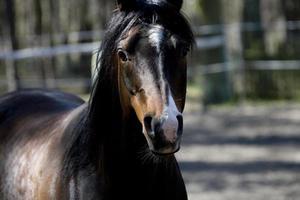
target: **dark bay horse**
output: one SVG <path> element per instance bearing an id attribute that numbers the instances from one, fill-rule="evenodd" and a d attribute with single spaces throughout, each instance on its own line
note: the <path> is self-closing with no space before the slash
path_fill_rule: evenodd
<path id="1" fill-rule="evenodd" d="M 183 126 L 182 112 L 184 108 L 186 91 L 186 56 L 193 42 L 193 35 L 188 24 L 180 12 L 182 0 L 118 0 L 118 7 L 110 22 L 102 43 L 98 59 L 98 75 L 88 104 L 73 95 L 54 91 L 42 90 L 27 90 L 11 93 L 0 98 L 0 200 L 42 200 L 47 199 L 102 200 L 186 200 L 187 196 L 185 186 L 174 153 L 179 150 Z"/>

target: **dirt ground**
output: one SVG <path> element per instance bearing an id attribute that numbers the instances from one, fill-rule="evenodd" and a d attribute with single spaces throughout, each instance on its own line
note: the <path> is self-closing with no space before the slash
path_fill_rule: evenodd
<path id="1" fill-rule="evenodd" d="M 190 200 L 293 200 L 300 200 L 300 105 L 285 103 L 284 104 L 266 105 L 245 105 L 221 107 L 213 107 L 205 111 L 201 108 L 196 106 L 189 106 L 184 116 L 185 122 L 185 130 L 181 152 L 176 155 L 179 161 L 182 169 Z"/>

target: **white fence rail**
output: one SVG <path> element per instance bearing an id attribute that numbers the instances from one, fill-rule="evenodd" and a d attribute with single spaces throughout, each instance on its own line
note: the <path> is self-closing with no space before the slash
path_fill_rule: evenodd
<path id="1" fill-rule="evenodd" d="M 84 53 L 90 53 L 95 51 L 100 47 L 100 42 L 93 42 L 91 43 L 86 43 L 72 44 L 60 45 L 52 47 L 42 47 L 28 48 L 15 51 L 5 51 L 0 49 L 0 60 L 17 60 L 30 58 L 49 57 L 55 56 L 63 54 Z M 244 23 L 235 23 L 224 25 L 219 24 L 215 25 L 208 25 L 198 26 L 193 27 L 196 37 L 196 48 L 201 49 L 207 49 L 216 48 L 224 44 L 223 30 L 227 27 L 233 27 L 237 26 L 241 27 L 241 31 L 253 32 L 254 31 L 262 31 L 263 29 L 261 24 L 257 22 L 248 22 Z M 59 33 L 54 35 L 55 39 L 63 41 L 66 37 L 70 43 L 76 42 L 82 40 L 92 40 L 96 38 L 100 39 L 103 35 L 103 31 L 99 30 L 93 30 L 95 31 L 90 31 L 74 32 L 67 34 L 68 35 Z M 286 21 L 286 29 L 289 31 L 300 30 L 300 21 Z M 38 39 L 43 41 L 43 38 L 49 38 L 48 34 L 39 36 L 33 35 L 35 36 L 28 36 L 30 41 L 33 38 Z M 3 38 L 0 44 L 5 44 L 5 39 Z"/>
<path id="2" fill-rule="evenodd" d="M 242 62 L 243 66 L 243 69 L 252 70 L 269 70 L 273 71 L 280 70 L 300 70 L 300 60 L 257 60 L 255 61 L 246 61 Z M 205 65 L 200 65 L 199 67 L 202 75 L 220 73 L 234 70 L 236 69 L 232 66 L 236 66 L 230 62 L 226 62 L 222 63 L 217 63 Z"/>
<path id="3" fill-rule="evenodd" d="M 0 50 L 0 61 L 12 61 L 39 58 L 47 58 L 67 54 L 93 54 L 97 52 L 100 46 L 101 42 L 96 42 L 72 44 L 59 45 L 51 47 L 38 47 L 22 49 L 14 51 L 10 51 Z M 223 25 L 207 25 L 205 26 L 193 27 L 196 36 L 195 43 L 197 49 L 206 50 L 221 47 L 225 44 L 225 39 L 223 33 L 224 28 L 228 26 L 234 27 L 235 26 L 240 26 L 242 31 L 246 31 L 250 32 L 257 31 L 262 31 L 262 25 L 259 23 L 248 22 L 250 23 L 238 23 Z M 242 61 L 243 68 L 255 70 L 300 70 L 300 60 L 276 60 L 266 61 L 259 60 L 255 61 Z M 71 43 L 82 40 L 88 40 L 99 39 L 103 36 L 103 31 L 94 31 L 75 32 L 66 35 L 62 34 L 56 34 L 55 37 L 59 39 L 67 38 Z M 201 65 L 200 68 L 202 75 L 222 72 L 234 70 L 232 63 L 228 62 L 223 63 L 218 63 L 207 65 Z M 300 21 L 286 21 L 286 29 L 289 31 L 300 30 Z M 48 38 L 48 35 L 44 35 L 40 36 L 32 36 L 32 37 L 41 39 Z M 3 37 L 0 43 L 5 44 Z M 3 85 L 2 80 L 0 84 Z"/>
<path id="4" fill-rule="evenodd" d="M 93 43 L 72 44 L 64 45 L 60 45 L 52 47 L 43 47 L 29 48 L 13 51 L 1 52 L 0 50 L 0 60 L 19 60 L 31 58 L 51 57 L 65 54 L 86 53 L 91 53 L 95 52 L 99 49 L 100 43 L 101 42 L 91 42 Z"/>

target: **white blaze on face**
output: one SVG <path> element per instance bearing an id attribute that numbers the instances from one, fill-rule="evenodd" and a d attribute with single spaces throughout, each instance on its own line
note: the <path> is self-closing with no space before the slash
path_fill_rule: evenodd
<path id="1" fill-rule="evenodd" d="M 164 122 L 162 126 L 163 131 L 164 129 L 164 134 L 166 138 L 167 141 L 169 141 L 173 143 L 177 140 L 178 136 L 177 134 L 179 126 L 177 116 L 182 114 L 178 111 L 178 110 L 175 103 L 173 98 L 170 92 L 169 91 L 168 100 L 169 104 L 164 108 L 164 112 L 163 117 Z"/>
<path id="2" fill-rule="evenodd" d="M 175 103 L 170 90 L 167 98 L 168 104 L 169 105 L 165 105 L 163 113 L 161 117 L 162 123 L 163 121 L 162 128 L 164 131 L 165 139 L 170 142 L 175 142 L 178 138 L 177 134 L 179 125 L 178 122 L 177 116 L 182 114 L 178 111 L 178 110 Z M 162 76 L 163 71 L 163 63 L 162 58 L 160 53 L 162 48 L 161 48 L 163 43 L 165 40 L 165 31 L 163 27 L 159 25 L 155 25 L 148 31 L 149 37 L 149 41 L 151 45 L 151 46 L 155 47 L 159 57 L 158 60 L 158 64 L 159 70 L 161 74 L 162 75 L 161 79 L 164 79 L 163 74 Z M 171 36 L 172 41 L 172 45 L 176 46 L 176 39 L 172 37 Z M 165 85 L 163 80 L 162 82 L 163 84 L 161 88 L 165 88 Z"/>
<path id="3" fill-rule="evenodd" d="M 149 36 L 149 40 L 150 44 L 154 47 L 156 47 L 157 52 L 159 53 L 161 48 L 161 45 L 163 41 L 164 35 L 164 30 L 162 26 L 158 25 L 154 25 L 148 32 Z"/>

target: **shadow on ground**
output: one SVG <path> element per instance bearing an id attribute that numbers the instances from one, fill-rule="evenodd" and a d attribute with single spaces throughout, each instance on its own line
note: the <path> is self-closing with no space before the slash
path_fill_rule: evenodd
<path id="1" fill-rule="evenodd" d="M 299 199 L 300 191 L 300 105 L 290 104 L 285 105 L 263 106 L 252 106 L 246 105 L 235 107 L 210 108 L 205 113 L 200 109 L 196 110 L 188 109 L 185 115 L 185 132 L 182 149 L 178 156 L 189 194 L 190 200 L 236 200 L 250 199 L 263 200 L 267 199 L 276 200 L 293 200 Z"/>

